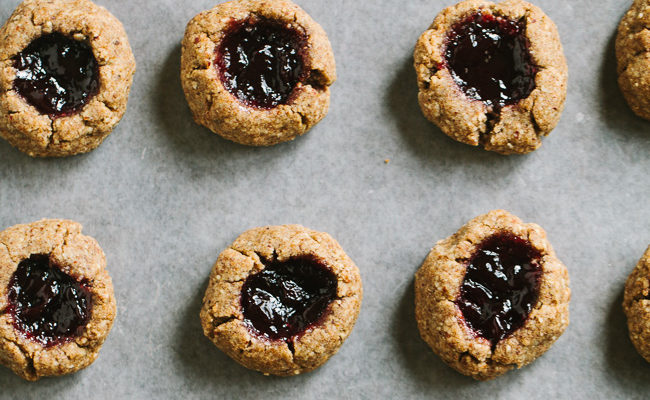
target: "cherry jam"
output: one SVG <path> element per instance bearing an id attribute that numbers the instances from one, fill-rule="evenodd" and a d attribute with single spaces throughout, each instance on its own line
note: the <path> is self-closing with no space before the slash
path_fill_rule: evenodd
<path id="1" fill-rule="evenodd" d="M 225 88 L 242 103 L 249 106 L 264 109 L 270 109 L 289 101 L 296 86 L 305 79 L 308 71 L 303 57 L 307 46 L 306 37 L 301 33 L 279 22 L 266 19 L 251 19 L 245 21 L 233 22 L 218 47 L 216 62 L 221 80 Z"/>
<path id="2" fill-rule="evenodd" d="M 100 85 L 99 80 L 99 65 L 94 56 L 92 49 L 87 43 L 75 40 L 59 33 L 52 33 L 41 37 L 33 41 L 20 53 L 13 58 L 13 66 L 17 71 L 13 89 L 41 113 L 55 118 L 67 116 L 77 113 L 98 93 Z"/>
<path id="3" fill-rule="evenodd" d="M 538 69 L 533 63 L 529 50 L 530 44 L 525 35 L 526 28 L 523 21 L 513 21 L 503 17 L 494 16 L 488 13 L 479 12 L 456 24 L 449 33 L 447 38 L 446 61 L 455 82 L 469 98 L 482 101 L 487 105 L 497 109 L 514 104 L 528 97 L 535 87 L 535 76 Z"/>
<path id="4" fill-rule="evenodd" d="M 462 284 L 459 297 L 456 302 L 462 313 L 466 324 L 479 336 L 489 340 L 493 346 L 516 330 L 523 326 L 538 299 L 542 270 L 540 264 L 540 253 L 525 240 L 508 233 L 499 233 L 483 241 L 468 263 L 464 280 Z"/>
<path id="5" fill-rule="evenodd" d="M 10 279 L 8 296 L 10 313 L 13 318 L 14 326 L 27 337 L 48 347 L 72 340 L 76 336 L 80 336 L 90 319 L 92 304 L 92 296 L 88 285 L 78 281 L 61 271 L 59 267 L 51 263 L 48 255 L 39 254 L 33 255 L 19 263 L 17 269 Z"/>
<path id="6" fill-rule="evenodd" d="M 320 261 L 312 257 L 305 256 L 292 258 L 283 262 L 275 261 L 267 264 L 264 270 L 247 278 L 242 289 L 241 302 L 245 322 L 258 333 L 272 340 L 282 340 L 290 342 L 292 338 L 303 333 L 321 319 L 330 303 L 337 297 L 337 278 L 328 267 Z"/>

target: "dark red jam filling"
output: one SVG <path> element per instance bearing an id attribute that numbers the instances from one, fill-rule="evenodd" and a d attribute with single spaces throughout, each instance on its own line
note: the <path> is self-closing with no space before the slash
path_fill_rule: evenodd
<path id="1" fill-rule="evenodd" d="M 505 232 L 496 234 L 480 244 L 478 250 L 468 262 L 465 278 L 462 284 L 459 297 L 456 302 L 462 313 L 466 323 L 477 335 L 490 341 L 493 346 L 516 330 L 523 326 L 538 299 L 542 270 L 540 264 L 541 254 L 526 240 Z"/>
<path id="2" fill-rule="evenodd" d="M 221 81 L 227 90 L 241 102 L 248 106 L 266 109 L 270 109 L 288 102 L 298 83 L 304 80 L 308 72 L 304 59 L 307 43 L 305 35 L 279 22 L 266 19 L 251 19 L 232 23 L 217 50 L 216 63 L 218 67 Z"/>
<path id="3" fill-rule="evenodd" d="M 483 12 L 479 12 L 456 24 L 449 33 L 447 39 L 446 60 L 454 80 L 469 98 L 482 101 L 497 110 L 505 106 L 515 104 L 528 97 L 535 87 L 535 76 L 538 69 L 533 64 L 529 50 L 530 44 L 525 35 L 526 27 L 524 21 L 514 21 Z"/>
<path id="4" fill-rule="evenodd" d="M 59 33 L 53 33 L 41 37 L 33 41 L 20 53 L 13 58 L 13 66 L 18 70 L 14 84 L 14 89 L 41 113 L 53 117 L 62 117 L 71 115 L 80 111 L 99 91 L 99 65 L 94 56 L 92 49 L 87 43 L 75 40 Z"/>
<path id="5" fill-rule="evenodd" d="M 245 322 L 257 333 L 272 340 L 283 340 L 291 344 L 294 337 L 302 334 L 308 329 L 319 322 L 329 305 L 337 297 L 337 280 L 335 275 L 324 263 L 313 257 L 305 256 L 292 258 L 284 262 L 274 261 L 266 264 L 266 268 L 262 271 L 247 278 L 242 289 L 241 302 Z"/>
<path id="6" fill-rule="evenodd" d="M 90 290 L 87 284 L 78 282 L 73 278 L 61 271 L 59 267 L 51 263 L 48 255 L 33 255 L 19 263 L 17 270 L 10 279 L 8 296 L 9 302 L 9 311 L 12 316 L 15 328 L 19 330 L 23 335 L 48 347 L 72 340 L 76 336 L 81 335 L 91 316 L 92 298 Z"/>

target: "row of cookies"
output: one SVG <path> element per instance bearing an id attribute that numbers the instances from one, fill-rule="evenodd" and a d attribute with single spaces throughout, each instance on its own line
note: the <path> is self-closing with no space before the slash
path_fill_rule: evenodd
<path id="1" fill-rule="evenodd" d="M 496 210 L 471 220 L 453 235 L 435 245 L 415 275 L 415 313 L 421 337 L 449 366 L 478 380 L 492 379 L 514 368 L 527 365 L 546 352 L 568 327 L 570 294 L 568 270 L 557 257 L 541 226 L 528 224 L 506 211 Z M 297 225 L 257 227 L 244 233 L 220 254 L 211 272 L 200 313 L 204 334 L 220 349 L 243 366 L 267 374 L 290 376 L 310 371 L 324 364 L 349 337 L 360 311 L 363 292 L 360 271 L 332 236 Z M 104 253 L 95 240 L 82 234 L 81 224 L 63 220 L 44 220 L 0 231 L 0 362 L 27 380 L 72 373 L 88 366 L 95 360 L 116 316 L 116 303 Z M 624 306 L 632 341 L 642 355 L 650 361 L 650 247 L 626 282 Z"/>
<path id="2" fill-rule="evenodd" d="M 566 97 L 568 71 L 557 28 L 540 8 L 521 0 L 508 0 L 497 4 L 483 0 L 467 0 L 443 10 L 416 43 L 414 58 L 420 105 L 425 116 L 449 136 L 461 142 L 504 154 L 534 152 L 559 121 Z M 219 5 L 194 17 L 188 24 L 182 43 L 181 82 L 195 121 L 228 139 L 245 145 L 268 146 L 294 139 L 318 123 L 328 112 L 330 97 L 329 88 L 337 78 L 332 48 L 324 30 L 303 9 L 288 0 L 257 1 L 235 0 Z M 24 0 L 0 31 L 0 87 L 0 135 L 20 150 L 32 156 L 66 156 L 87 152 L 97 147 L 121 119 L 125 111 L 136 64 L 123 26 L 111 13 L 87 0 Z M 617 45 L 619 83 L 633 111 L 650 120 L 650 0 L 636 0 L 620 24 Z"/>

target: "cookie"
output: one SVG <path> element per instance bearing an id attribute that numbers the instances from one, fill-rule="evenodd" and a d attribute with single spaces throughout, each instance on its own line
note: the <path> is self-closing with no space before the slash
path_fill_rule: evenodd
<path id="1" fill-rule="evenodd" d="M 467 0 L 445 9 L 437 16 L 430 27 L 419 37 L 414 54 L 414 62 L 419 88 L 419 102 L 424 115 L 450 137 L 460 142 L 503 154 L 522 154 L 532 152 L 542 145 L 541 139 L 552 131 L 559 121 L 565 103 L 568 71 L 556 25 L 537 7 L 522 0 L 509 0 L 497 4 L 482 0 Z"/>
<path id="2" fill-rule="evenodd" d="M 650 0 L 634 0 L 633 4 L 620 23 L 616 40 L 616 49 L 618 77 L 619 86 L 632 110 L 640 117 L 650 120 Z"/>
<path id="3" fill-rule="evenodd" d="M 630 338 L 638 352 L 650 363 L 650 248 L 649 246 L 644 255 L 628 278 L 625 286 L 623 308 L 626 315 Z"/>
<path id="4" fill-rule="evenodd" d="M 135 61 L 125 32 L 120 22 L 105 9 L 87 0 L 25 0 L 13 13 L 0 31 L 0 136 L 21 151 L 33 157 L 62 157 L 88 152 L 98 147 L 124 115 L 135 68 Z"/>
<path id="5" fill-rule="evenodd" d="M 547 351 L 568 326 L 570 293 L 567 269 L 556 256 L 542 228 L 535 224 L 525 224 L 517 217 L 503 210 L 496 210 L 472 220 L 453 235 L 435 245 L 415 275 L 415 296 L 416 318 L 422 338 L 443 361 L 459 372 L 478 380 L 492 379 L 514 368 L 519 368 L 530 363 Z"/>
<path id="6" fill-rule="evenodd" d="M 111 328 L 116 312 L 116 307 L 111 278 L 105 268 L 106 264 L 104 253 L 95 240 L 81 233 L 82 226 L 75 222 L 63 220 L 43 220 L 26 225 L 17 225 L 0 232 L 0 363 L 10 368 L 18 375 L 27 380 L 36 380 L 42 377 L 69 374 L 85 368 L 95 361 L 99 351 Z"/>
<path id="7" fill-rule="evenodd" d="M 252 229 L 239 236 L 232 245 L 221 253 L 213 268 L 204 298 L 200 317 L 205 335 L 220 349 L 243 366 L 270 375 L 289 376 L 311 371 L 325 363 L 340 347 L 351 332 L 359 313 L 362 297 L 362 285 L 358 268 L 331 236 L 296 225 L 262 227 Z"/>
<path id="8" fill-rule="evenodd" d="M 288 0 L 234 0 L 217 6 L 194 17 L 188 24 L 182 44 L 181 77 L 183 88 L 195 121 L 227 139 L 241 144 L 253 146 L 268 146 L 291 140 L 307 132 L 327 114 L 330 96 L 329 87 L 336 79 L 335 59 L 325 31 L 300 7 Z"/>

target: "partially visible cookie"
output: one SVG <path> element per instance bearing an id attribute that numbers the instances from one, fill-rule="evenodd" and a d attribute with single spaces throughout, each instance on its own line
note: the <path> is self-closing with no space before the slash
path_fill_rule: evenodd
<path id="1" fill-rule="evenodd" d="M 0 30 L 0 135 L 15 147 L 33 157 L 62 157 L 88 152 L 99 146 L 121 119 L 126 109 L 128 97 L 135 69 L 135 60 L 122 24 L 110 12 L 88 0 L 24 0 Z"/>
<path id="2" fill-rule="evenodd" d="M 329 87 L 336 79 L 335 61 L 330 43 L 324 30 L 300 7 L 288 0 L 234 0 L 219 5 L 194 17 L 188 24 L 182 44 L 181 78 L 184 91 L 195 121 L 230 141 L 253 146 L 268 146 L 291 140 L 307 132 L 326 115 L 329 107 Z"/>
<path id="3" fill-rule="evenodd" d="M 362 285 L 358 269 L 336 241 L 331 236 L 296 225 L 285 225 L 256 228 L 243 233 L 232 245 L 221 253 L 213 268 L 200 315 L 204 333 L 216 346 L 245 367 L 267 374 L 290 376 L 310 371 L 325 363 L 340 347 L 351 332 L 359 313 L 362 297 Z"/>
<path id="4" fill-rule="evenodd" d="M 443 10 L 418 40 L 414 54 L 414 61 L 419 87 L 419 103 L 426 118 L 439 126 L 444 133 L 457 141 L 503 154 L 530 153 L 541 146 L 541 138 L 549 134 L 559 122 L 566 96 L 568 70 L 556 25 L 538 7 L 521 0 L 508 0 L 497 4 L 483 0 L 466 0 Z"/>
<path id="5" fill-rule="evenodd" d="M 650 363 L 650 246 L 645 253 L 627 279 L 625 287 L 624 296 L 623 308 L 626 315 L 630 338 L 638 352 Z"/>
<path id="6" fill-rule="evenodd" d="M 525 224 L 517 217 L 503 210 L 496 210 L 472 220 L 453 235 L 435 245 L 416 274 L 415 285 L 416 318 L 422 338 L 443 361 L 456 370 L 477 380 L 492 379 L 514 368 L 519 368 L 530 363 L 547 351 L 568 326 L 570 293 L 567 269 L 556 256 L 542 228 L 535 224 Z"/>
<path id="7" fill-rule="evenodd" d="M 36 380 L 42 377 L 69 374 L 86 367 L 94 362 L 111 328 L 116 312 L 116 307 L 111 278 L 105 268 L 106 264 L 104 253 L 95 240 L 81 233 L 82 226 L 75 222 L 63 220 L 44 220 L 25 225 L 17 225 L 0 232 L 0 363 L 10 368 L 18 375 L 27 380 Z"/>
<path id="8" fill-rule="evenodd" d="M 620 23 L 616 40 L 616 53 L 618 65 L 618 79 L 619 85 L 629 105 L 638 116 L 650 120 L 650 0 L 634 0 L 633 4 Z"/>

